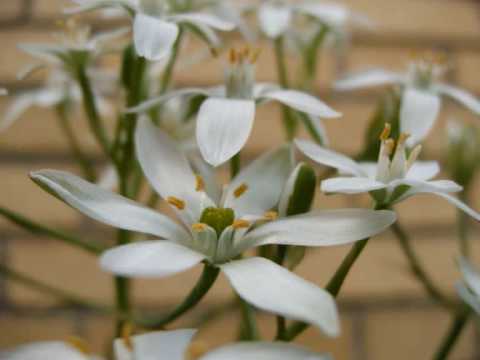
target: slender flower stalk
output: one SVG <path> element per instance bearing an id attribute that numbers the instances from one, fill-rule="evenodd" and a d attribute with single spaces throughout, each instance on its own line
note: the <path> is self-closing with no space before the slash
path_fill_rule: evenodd
<path id="1" fill-rule="evenodd" d="M 453 350 L 459 338 L 467 325 L 470 318 L 471 312 L 467 309 L 463 308 L 455 314 L 452 320 L 452 323 L 433 358 L 435 360 L 446 360 L 449 356 Z"/>

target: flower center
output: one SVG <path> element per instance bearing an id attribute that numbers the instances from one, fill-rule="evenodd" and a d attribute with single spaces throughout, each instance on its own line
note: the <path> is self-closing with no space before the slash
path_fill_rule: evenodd
<path id="1" fill-rule="evenodd" d="M 252 99 L 254 94 L 253 93 L 254 86 L 255 84 L 256 70 L 255 64 L 258 58 L 260 52 L 257 50 L 253 50 L 248 47 L 244 48 L 246 49 L 240 50 L 231 49 L 229 55 L 229 64 L 227 67 L 225 76 L 227 96 L 228 98 L 243 99 Z"/>
<path id="2" fill-rule="evenodd" d="M 208 225 L 216 231 L 218 238 L 226 228 L 234 223 L 235 219 L 235 214 L 233 209 L 229 208 L 223 208 L 209 207 L 204 210 L 203 211 L 200 219 L 200 223 Z"/>

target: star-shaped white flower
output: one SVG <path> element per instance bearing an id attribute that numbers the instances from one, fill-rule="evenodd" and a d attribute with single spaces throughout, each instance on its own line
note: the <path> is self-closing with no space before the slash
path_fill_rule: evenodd
<path id="1" fill-rule="evenodd" d="M 180 2 L 175 6 L 170 2 L 151 0 L 72 0 L 78 5 L 72 9 L 67 10 L 68 13 L 78 13 L 103 8 L 124 8 L 133 18 L 133 34 L 135 47 L 138 54 L 152 61 L 158 61 L 169 55 L 171 50 L 177 39 L 180 31 L 179 24 L 183 23 L 195 28 L 212 46 L 217 46 L 219 42 L 214 30 L 225 31 L 230 31 L 234 29 L 236 25 L 205 12 L 191 12 L 189 7 Z"/>
<path id="2" fill-rule="evenodd" d="M 463 190 L 461 186 L 452 181 L 446 180 L 431 180 L 441 171 L 437 162 L 426 162 L 416 161 L 421 151 L 420 145 L 414 148 L 408 157 L 406 147 L 407 135 L 402 134 L 397 143 L 389 137 L 390 133 L 390 127 L 388 123 L 381 137 L 382 143 L 377 163 L 366 162 L 360 163 L 344 155 L 325 148 L 306 140 L 296 140 L 297 147 L 309 158 L 320 164 L 337 169 L 343 176 L 322 181 L 321 188 L 324 193 L 343 193 L 347 194 L 370 193 L 380 205 L 390 206 L 418 194 L 432 194 L 442 197 L 480 222 L 480 214 L 450 194 L 459 192 Z"/>
<path id="3" fill-rule="evenodd" d="M 476 114 L 480 114 L 480 101 L 474 96 L 465 90 L 440 82 L 439 77 L 445 72 L 445 66 L 439 61 L 427 58 L 410 63 L 406 73 L 401 73 L 380 69 L 374 69 L 349 75 L 335 83 L 335 89 L 343 91 L 385 85 L 399 85 L 401 88 L 400 131 L 412 135 L 408 140 L 408 146 L 413 146 L 423 140 L 429 133 L 438 117 L 441 107 L 441 96 L 447 96 L 455 100 Z"/>
<path id="4" fill-rule="evenodd" d="M 161 331 L 123 338 L 119 338 L 114 341 L 114 355 L 116 360 L 193 360 L 192 355 L 196 355 L 195 343 L 192 339 L 197 331 L 186 329 L 173 331 Z M 265 342 L 250 342 L 248 343 L 237 343 L 224 346 L 194 358 L 200 360 L 249 360 L 253 359 L 272 360 L 330 360 L 329 356 L 313 352 L 293 344 Z M 0 360 L 101 360 L 101 358 L 89 354 L 79 346 L 67 342 L 55 341 L 47 341 L 27 344 L 7 352 L 0 353 Z"/>
<path id="5" fill-rule="evenodd" d="M 247 49 L 240 51 L 231 50 L 229 64 L 226 71 L 226 85 L 209 88 L 188 88 L 174 91 L 166 95 L 151 99 L 129 110 L 129 112 L 145 112 L 177 96 L 200 95 L 207 97 L 201 106 L 197 118 L 197 141 L 201 154 L 208 163 L 214 166 L 218 166 L 229 160 L 243 148 L 249 138 L 254 123 L 257 103 L 276 101 L 296 110 L 307 114 L 316 120 L 320 118 L 339 118 L 340 114 L 318 99 L 304 92 L 283 89 L 273 84 L 255 83 L 255 64 L 258 53 Z"/>
<path id="6" fill-rule="evenodd" d="M 136 136 L 137 157 L 146 176 L 153 187 L 172 207 L 182 221 L 181 225 L 161 214 L 120 196 L 109 192 L 68 173 L 51 170 L 38 171 L 31 175 L 34 181 L 85 214 L 101 222 L 123 229 L 152 235 L 163 240 L 144 241 L 114 248 L 104 253 L 100 260 L 102 268 L 113 273 L 129 277 L 165 277 L 188 269 L 203 261 L 223 271 L 238 294 L 248 302 L 261 309 L 316 325 L 329 335 L 334 336 L 339 332 L 335 302 L 328 293 L 267 259 L 256 257 L 238 260 L 238 256 L 250 248 L 270 244 L 313 246 L 325 246 L 346 244 L 369 237 L 382 231 L 397 219 L 392 211 L 375 211 L 359 209 L 315 212 L 274 221 L 271 211 L 278 203 L 282 190 L 291 170 L 291 150 L 287 147 L 265 154 L 240 172 L 224 190 L 193 173 L 189 163 L 169 137 L 144 118 L 139 121 Z"/>
<path id="7" fill-rule="evenodd" d="M 470 262 L 470 261 L 463 257 L 461 257 L 459 261 L 459 265 L 461 272 L 463 276 L 463 282 L 457 283 L 457 291 L 460 296 L 464 302 L 470 306 L 479 316 L 480 314 L 480 273 L 474 267 Z"/>

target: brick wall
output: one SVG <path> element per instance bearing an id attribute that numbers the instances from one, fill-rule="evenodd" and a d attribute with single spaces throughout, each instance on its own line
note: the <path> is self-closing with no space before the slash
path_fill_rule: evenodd
<path id="1" fill-rule="evenodd" d="M 321 79 L 318 90 L 326 100 L 345 115 L 342 120 L 328 122 L 327 127 L 335 148 L 352 154 L 362 146 L 363 132 L 375 105 L 378 92 L 368 92 L 337 95 L 328 91 L 329 82 L 343 71 L 374 65 L 401 69 L 409 58 L 412 49 L 436 48 L 445 51 L 454 67 L 448 74 L 449 79 L 480 95 L 480 7 L 477 2 L 465 0 L 350 0 L 344 2 L 369 15 L 377 24 L 376 32 L 354 34 L 352 51 L 342 59 L 326 58 L 321 65 Z M 333 352 L 338 360 L 426 359 L 430 357 L 449 323 L 449 317 L 429 300 L 409 273 L 407 265 L 394 238 L 388 233 L 374 240 L 356 265 L 339 300 L 344 332 L 339 340 L 324 340 L 316 330 L 309 330 L 299 340 L 315 349 Z M 109 230 L 90 222 L 40 190 L 27 179 L 28 170 L 42 168 L 55 168 L 76 171 L 52 112 L 36 109 L 28 112 L 19 122 L 0 137 L 0 205 L 19 211 L 51 226 L 75 231 L 86 239 L 101 241 L 109 238 Z M 14 282 L 0 279 L 0 347 L 36 340 L 62 338 L 70 334 L 76 334 L 88 340 L 96 351 L 104 349 L 111 334 L 111 318 L 59 304 L 56 300 Z M 45 282 L 100 302 L 109 302 L 113 291 L 109 277 L 99 271 L 95 259 L 65 245 L 47 238 L 31 236 L 0 218 L 0 261 Z M 425 197 L 400 205 L 401 220 L 415 239 L 415 247 L 433 278 L 453 297 L 453 285 L 458 277 L 454 262 L 458 250 L 455 238 L 455 210 L 442 201 Z M 15 74 L 29 59 L 14 48 L 18 42 L 47 40 L 59 16 L 60 0 L 2 0 L 0 4 L 0 82 L 15 93 L 36 86 L 40 78 L 17 83 Z M 191 271 L 166 280 L 136 281 L 134 288 L 138 303 L 148 308 L 167 309 L 187 293 L 198 275 L 198 271 Z M 320 285 L 326 282 L 349 248 L 340 248 L 312 251 L 298 271 L 302 276 Z M 282 140 L 277 108 L 267 107 L 260 112 L 249 148 L 250 157 Z M 189 72 L 176 75 L 177 85 L 214 84 L 220 80 L 219 59 L 197 65 Z M 213 346 L 229 340 L 235 335 L 234 314 L 230 314 L 202 328 L 202 337 Z M 177 325 L 192 325 L 204 311 L 218 308 L 229 302 L 232 294 L 223 278 L 197 311 Z M 472 325 L 463 337 L 452 358 L 459 360 L 480 359 L 479 337 Z M 366 204 L 366 199 L 318 196 L 317 207 L 326 208 Z M 426 145 L 428 157 L 440 158 L 445 138 L 442 126 L 438 126 Z M 452 117 L 476 122 L 472 115 L 448 102 L 442 114 L 441 124 Z M 263 80 L 273 79 L 271 52 L 266 48 L 259 62 L 259 74 Z M 93 140 L 86 136 L 81 138 L 91 157 L 102 162 Z M 265 334 L 272 334 L 274 322 L 271 317 L 262 317 L 261 326 Z M 80 115 L 74 125 L 78 132 L 86 133 L 85 123 Z M 1 98 L 0 115 L 10 99 Z M 474 206 L 480 208 L 478 190 Z M 475 244 L 476 253 L 480 256 L 480 244 Z M 479 238 L 477 225 L 474 237 Z"/>

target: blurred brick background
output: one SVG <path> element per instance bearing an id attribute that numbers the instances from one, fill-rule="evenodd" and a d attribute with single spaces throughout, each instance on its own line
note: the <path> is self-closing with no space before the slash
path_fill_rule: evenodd
<path id="1" fill-rule="evenodd" d="M 327 123 L 333 147 L 354 154 L 361 147 L 364 130 L 380 92 L 365 92 L 339 95 L 327 90 L 331 80 L 344 71 L 373 65 L 402 69 L 412 50 L 435 49 L 445 51 L 453 66 L 447 78 L 480 96 L 480 3 L 467 0 L 351 0 L 344 2 L 369 15 L 377 24 L 375 32 L 354 33 L 352 50 L 342 58 L 325 57 L 322 63 L 318 90 L 331 105 L 345 114 L 344 119 Z M 411 275 L 396 240 L 388 233 L 371 242 L 349 278 L 339 302 L 343 320 L 343 336 L 335 341 L 323 339 L 317 331 L 311 330 L 301 337 L 301 342 L 319 350 L 330 351 L 340 360 L 429 359 L 447 327 L 450 318 L 429 300 Z M 111 236 L 108 230 L 87 220 L 46 194 L 28 180 L 28 171 L 41 168 L 55 168 L 76 171 L 66 145 L 60 135 L 54 116 L 50 111 L 36 109 L 30 111 L 7 132 L 0 135 L 0 205 L 13 209 L 54 227 L 76 231 L 82 238 L 103 241 Z M 0 348 L 28 341 L 63 338 L 73 333 L 88 340 L 96 351 L 104 350 L 111 334 L 111 318 L 62 305 L 49 297 L 5 279 L 0 279 Z M 99 271 L 95 259 L 65 245 L 46 238 L 32 236 L 0 219 L 0 259 L 16 269 L 48 283 L 100 302 L 108 303 L 113 292 L 109 277 Z M 445 202 L 429 197 L 411 200 L 399 207 L 402 221 L 415 240 L 415 247 L 433 278 L 453 297 L 453 286 L 458 276 L 454 262 L 458 249 L 455 239 L 455 210 Z M 1 0 L 0 5 L 0 84 L 15 94 L 38 85 L 38 80 L 16 82 L 16 73 L 29 59 L 15 48 L 17 43 L 48 40 L 63 3 L 59 0 Z M 164 310 L 171 308 L 192 287 L 199 269 L 166 280 L 156 281 L 140 281 L 135 284 L 135 299 L 143 306 Z M 311 252 L 297 272 L 319 285 L 326 282 L 349 248 L 340 247 Z M 248 145 L 249 157 L 282 141 L 282 131 L 278 122 L 278 108 L 266 107 L 260 112 L 253 137 Z M 450 118 L 475 122 L 471 114 L 448 102 L 443 110 L 441 122 L 426 144 L 427 158 L 440 158 L 445 141 L 444 124 Z M 209 61 L 176 76 L 176 85 L 211 85 L 221 80 L 219 61 Z M 221 344 L 233 338 L 237 330 L 233 313 L 212 323 L 202 330 L 202 338 L 212 345 Z M 177 326 L 194 324 L 203 311 L 219 308 L 233 297 L 223 278 L 196 312 Z M 480 338 L 472 325 L 462 338 L 452 358 L 457 360 L 480 359 Z M 365 198 L 351 199 L 320 196 L 317 203 L 320 208 L 366 205 Z M 271 54 L 266 47 L 259 64 L 259 78 L 274 80 Z M 81 137 L 92 158 L 102 161 L 92 138 Z M 261 329 L 268 335 L 273 331 L 273 318 L 264 316 Z M 80 117 L 75 124 L 76 130 L 85 132 L 85 122 Z M 11 99 L 0 98 L 0 115 Z M 478 189 L 473 206 L 480 208 Z M 479 225 L 472 236 L 478 243 Z M 476 254 L 480 256 L 480 243 L 475 245 Z"/>

